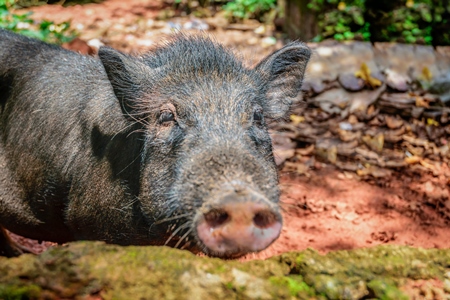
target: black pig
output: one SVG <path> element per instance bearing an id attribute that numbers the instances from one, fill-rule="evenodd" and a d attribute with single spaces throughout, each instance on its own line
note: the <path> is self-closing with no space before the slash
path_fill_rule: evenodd
<path id="1" fill-rule="evenodd" d="M 279 236 L 283 224 L 278 205 L 279 198 L 278 179 L 266 120 L 285 117 L 293 100 L 300 92 L 302 79 L 310 54 L 308 47 L 298 42 L 291 43 L 267 57 L 253 69 L 246 68 L 233 54 L 204 36 L 189 37 L 181 34 L 141 57 L 132 57 L 107 47 L 100 48 L 98 58 L 84 56 L 0 29 L 0 253 L 7 256 L 19 255 L 20 246 L 10 241 L 4 228 L 25 237 L 62 243 L 75 240 L 98 240 L 124 245 L 169 245 L 224 258 L 231 258 L 264 249 Z"/>

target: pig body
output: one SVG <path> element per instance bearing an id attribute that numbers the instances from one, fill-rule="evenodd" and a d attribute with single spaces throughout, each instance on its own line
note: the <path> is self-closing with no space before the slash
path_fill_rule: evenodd
<path id="1" fill-rule="evenodd" d="M 13 256 L 21 252 L 8 238 L 2 227 L 25 237 L 61 243 L 76 240 L 98 240 L 124 245 L 170 245 L 221 257 L 235 257 L 264 249 L 279 236 L 282 221 L 278 206 L 279 195 L 277 173 L 265 119 L 285 117 L 292 100 L 299 94 L 304 70 L 310 54 L 309 49 L 301 43 L 293 43 L 269 56 L 253 69 L 246 68 L 229 52 L 205 37 L 190 37 L 179 35 L 166 44 L 140 57 L 132 57 L 106 47 L 99 49 L 99 58 L 84 56 L 0 29 L 0 255 Z"/>

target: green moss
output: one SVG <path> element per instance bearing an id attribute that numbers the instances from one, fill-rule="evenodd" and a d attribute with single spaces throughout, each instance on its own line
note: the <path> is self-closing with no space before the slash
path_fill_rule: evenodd
<path id="1" fill-rule="evenodd" d="M 5 300 L 18 300 L 33 299 L 38 298 L 41 293 L 41 289 L 39 286 L 35 285 L 22 286 L 10 285 L 6 285 L 0 284 L 0 299 Z"/>
<path id="2" fill-rule="evenodd" d="M 302 276 L 294 275 L 293 276 L 285 277 L 270 277 L 269 280 L 272 284 L 277 285 L 284 287 L 288 289 L 291 296 L 314 296 L 315 294 L 314 289 L 313 289 L 304 282 Z"/>
<path id="3" fill-rule="evenodd" d="M 389 300 L 393 299 L 404 300 L 408 300 L 409 298 L 391 283 L 386 282 L 386 280 L 378 279 L 380 280 L 374 280 L 370 281 L 367 285 L 370 289 L 374 295 L 376 297 L 381 300 Z"/>
<path id="4" fill-rule="evenodd" d="M 97 295 L 105 299 L 191 299 L 193 295 L 206 299 L 293 299 L 359 299 L 363 298 L 402 299 L 406 296 L 397 288 L 409 280 L 425 279 L 444 280 L 444 275 L 450 267 L 450 250 L 422 249 L 394 246 L 387 246 L 347 251 L 332 252 L 326 255 L 321 255 L 313 250 L 288 253 L 263 261 L 252 261 L 248 262 L 230 261 L 196 256 L 188 252 L 164 247 L 123 247 L 95 242 L 77 242 L 66 246 L 53 248 L 39 256 L 26 255 L 12 259 L 0 258 L 0 299 L 12 299 L 43 298 L 49 299 L 72 298 L 83 298 L 89 295 Z"/>

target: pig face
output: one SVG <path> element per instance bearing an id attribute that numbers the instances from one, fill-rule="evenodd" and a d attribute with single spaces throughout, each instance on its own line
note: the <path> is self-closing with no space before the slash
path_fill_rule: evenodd
<path id="1" fill-rule="evenodd" d="M 170 43 L 140 58 L 132 58 L 109 48 L 101 48 L 99 55 L 125 116 L 133 123 L 141 123 L 144 142 L 141 158 L 140 206 L 143 214 L 150 224 L 149 236 L 163 236 L 162 243 L 225 258 L 236 257 L 264 249 L 279 236 L 282 226 L 282 218 L 278 208 L 279 194 L 277 172 L 273 157 L 270 137 L 267 130 L 267 120 L 285 117 L 292 102 L 299 94 L 304 71 L 310 55 L 309 49 L 301 43 L 292 43 L 266 58 L 253 69 L 246 68 L 228 51 L 204 37 L 191 37 L 179 36 Z"/>

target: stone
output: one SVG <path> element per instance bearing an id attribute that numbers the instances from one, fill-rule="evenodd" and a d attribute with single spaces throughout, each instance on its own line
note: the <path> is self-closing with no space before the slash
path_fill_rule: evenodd
<path id="1" fill-rule="evenodd" d="M 440 100 L 444 103 L 447 104 L 450 100 L 450 73 L 449 73 L 435 79 L 431 85 L 429 91 L 430 92 L 439 95 Z"/>
<path id="2" fill-rule="evenodd" d="M 365 81 L 360 78 L 358 78 L 353 74 L 355 73 L 351 73 L 345 72 L 347 73 L 342 73 L 338 76 L 338 80 L 341 85 L 347 90 L 352 91 L 359 91 L 363 89 L 365 85 Z"/>
<path id="3" fill-rule="evenodd" d="M 349 108 L 350 113 L 358 112 L 362 112 L 365 113 L 370 105 L 374 104 L 379 98 L 382 93 L 386 90 L 386 85 L 383 84 L 382 86 L 375 90 L 366 90 L 356 93 L 353 94 L 352 100 L 350 106 L 350 110 Z"/>
<path id="4" fill-rule="evenodd" d="M 432 46 L 416 45 L 380 42 L 374 44 L 375 59 L 380 69 L 385 70 L 389 69 L 394 71 L 401 76 L 406 76 L 414 80 L 419 80 L 430 79 L 427 77 L 435 77 L 440 75 L 442 71 L 438 68 L 439 61 Z"/>
<path id="5" fill-rule="evenodd" d="M 399 73 L 391 69 L 387 69 L 385 70 L 386 76 L 386 83 L 390 88 L 400 92 L 405 92 L 409 90 L 409 86 L 410 78 L 406 75 L 399 74 Z"/>
<path id="6" fill-rule="evenodd" d="M 341 43 L 333 41 L 325 41 L 319 44 L 313 43 L 308 44 L 314 53 L 309 62 L 306 74 L 307 74 L 306 78 L 320 78 L 321 80 L 330 82 L 336 80 L 343 70 L 349 73 L 353 73 L 357 71 L 364 62 L 374 74 L 380 70 L 375 63 L 374 54 L 371 43 L 354 41 Z"/>

